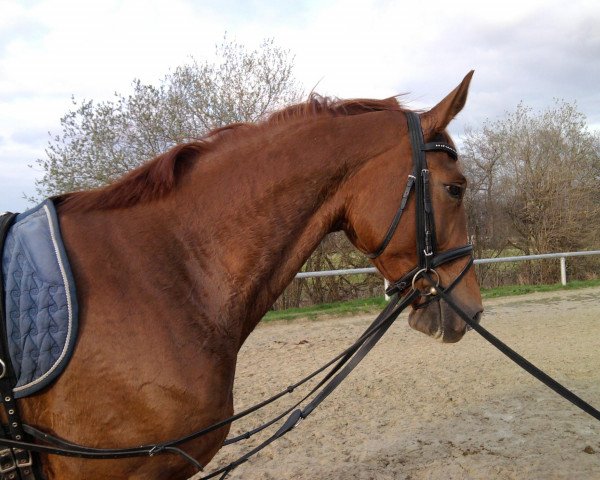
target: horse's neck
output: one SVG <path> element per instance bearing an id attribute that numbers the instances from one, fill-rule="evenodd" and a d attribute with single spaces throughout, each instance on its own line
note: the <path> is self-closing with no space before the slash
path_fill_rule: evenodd
<path id="1" fill-rule="evenodd" d="M 366 160 L 390 148 L 397 140 L 397 125 L 368 117 L 378 115 L 374 113 L 348 117 L 326 118 L 295 123 L 293 129 L 276 126 L 217 149 L 197 162 L 193 169 L 181 178 L 178 188 L 161 200 L 115 211 L 98 212 L 95 219 L 71 217 L 69 224 L 74 237 L 73 248 L 85 250 L 96 244 L 94 231 L 107 231 L 110 239 L 97 245 L 91 259 L 86 258 L 82 268 L 91 271 L 109 267 L 104 259 L 109 258 L 127 267 L 126 273 L 115 272 L 121 282 L 129 282 L 139 291 L 145 282 L 156 297 L 156 283 L 165 284 L 165 298 L 154 300 L 170 303 L 178 316 L 216 327 L 239 346 L 288 284 L 325 235 L 338 227 L 337 222 L 342 219 L 347 194 L 343 188 L 347 178 L 352 177 Z M 90 234 L 75 233 L 78 226 L 88 223 Z"/>
<path id="2" fill-rule="evenodd" d="M 356 116 L 297 123 L 293 129 L 283 127 L 248 140 L 239 150 L 233 148 L 221 156 L 199 164 L 193 174 L 190 182 L 181 189 L 182 215 L 188 215 L 183 224 L 197 235 L 196 241 L 189 244 L 196 258 L 210 257 L 213 265 L 200 267 L 205 269 L 210 281 L 218 284 L 232 321 L 238 325 L 243 340 L 285 288 L 325 235 L 338 227 L 337 223 L 344 212 L 345 199 L 341 186 L 367 159 L 390 147 L 382 138 L 381 126 L 377 127 L 375 122 Z"/>

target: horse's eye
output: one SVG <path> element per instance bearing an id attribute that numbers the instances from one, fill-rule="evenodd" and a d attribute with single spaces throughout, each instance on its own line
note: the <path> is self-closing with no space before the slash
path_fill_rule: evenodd
<path id="1" fill-rule="evenodd" d="M 460 186 L 456 185 L 446 185 L 445 187 L 450 196 L 451 196 L 456 199 L 462 199 L 462 198 L 464 194 L 464 188 Z"/>

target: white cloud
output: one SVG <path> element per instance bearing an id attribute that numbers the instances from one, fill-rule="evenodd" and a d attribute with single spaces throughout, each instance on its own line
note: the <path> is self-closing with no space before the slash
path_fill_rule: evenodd
<path id="1" fill-rule="evenodd" d="M 134 77 L 156 81 L 169 67 L 184 62 L 189 53 L 199 48 L 212 49 L 216 39 L 224 33 L 222 27 L 214 25 L 210 18 L 202 17 L 200 25 L 193 9 L 185 2 L 171 0 L 167 2 L 157 1 L 144 2 L 132 1 L 125 2 L 117 1 L 90 2 L 47 0 L 35 5 L 22 16 L 40 21 L 46 30 L 41 38 L 33 40 L 18 38 L 8 44 L 2 64 L 2 89 L 5 94 L 7 88 L 40 94 L 51 94 L 108 95 L 116 89 L 126 88 Z"/>

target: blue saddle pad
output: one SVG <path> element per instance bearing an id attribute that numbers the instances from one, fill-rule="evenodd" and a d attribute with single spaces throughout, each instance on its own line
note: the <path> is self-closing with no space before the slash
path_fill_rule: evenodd
<path id="1" fill-rule="evenodd" d="M 47 200 L 32 209 L 18 215 L 8 233 L 2 255 L 2 272 L 4 280 L 7 341 L 10 355 L 17 382 L 13 392 L 17 399 L 33 394 L 48 385 L 63 371 L 68 362 L 74 347 L 77 335 L 77 305 L 75 285 L 61 237 L 56 211 L 51 200 Z"/>

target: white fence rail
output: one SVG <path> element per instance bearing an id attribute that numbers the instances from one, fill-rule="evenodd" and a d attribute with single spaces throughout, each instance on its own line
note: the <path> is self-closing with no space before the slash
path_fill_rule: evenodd
<path id="1" fill-rule="evenodd" d="M 600 250 L 584 251 L 573 252 L 551 253 L 543 254 L 505 257 L 478 259 L 473 260 L 475 264 L 497 263 L 506 262 L 513 262 L 530 260 L 553 259 L 559 259 L 560 263 L 560 279 L 562 286 L 567 285 L 566 258 L 570 257 L 596 255 L 600 255 Z M 377 269 L 373 267 L 367 268 L 348 269 L 334 270 L 330 270 L 307 272 L 301 272 L 297 274 L 295 278 L 309 278 L 329 276 L 374 273 L 378 273 Z"/>

